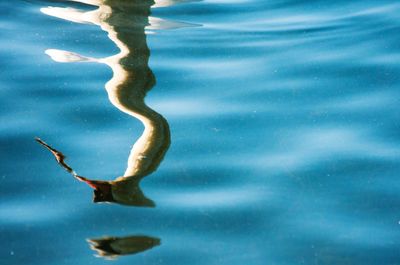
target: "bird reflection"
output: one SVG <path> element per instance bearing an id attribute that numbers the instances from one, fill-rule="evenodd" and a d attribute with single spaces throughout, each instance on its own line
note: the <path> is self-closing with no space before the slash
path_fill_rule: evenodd
<path id="1" fill-rule="evenodd" d="M 91 249 L 95 250 L 98 254 L 96 256 L 108 259 L 115 259 L 122 255 L 126 255 L 135 254 L 148 250 L 161 244 L 161 240 L 159 238 L 137 235 L 139 236 L 115 237 L 105 237 L 97 239 L 87 239 Z"/>
<path id="2" fill-rule="evenodd" d="M 79 23 L 88 23 L 97 25 L 107 32 L 109 37 L 121 51 L 117 54 L 104 58 L 96 58 L 86 57 L 73 52 L 51 49 L 45 51 L 54 60 L 60 62 L 96 62 L 106 64 L 112 69 L 113 75 L 105 86 L 110 102 L 121 111 L 141 121 L 144 126 L 143 133 L 133 146 L 128 159 L 127 168 L 123 176 L 111 181 L 92 180 L 78 175 L 64 160 L 65 156 L 39 138 L 35 139 L 53 154 L 59 164 L 77 179 L 86 183 L 94 189 L 94 202 L 111 202 L 125 205 L 154 207 L 154 202 L 145 196 L 139 186 L 140 180 L 155 171 L 162 160 L 170 144 L 170 132 L 168 124 L 165 118 L 145 104 L 144 99 L 147 93 L 155 84 L 155 77 L 148 65 L 150 52 L 146 42 L 146 36 L 145 32 L 147 29 L 172 28 L 191 26 L 190 24 L 175 22 L 162 23 L 161 19 L 150 18 L 150 7 L 156 3 L 150 0 L 73 0 L 77 2 L 98 6 L 95 10 L 87 11 L 66 7 L 49 7 L 40 9 L 44 14 Z M 170 5 L 180 1 L 158 1 L 159 6 Z"/>

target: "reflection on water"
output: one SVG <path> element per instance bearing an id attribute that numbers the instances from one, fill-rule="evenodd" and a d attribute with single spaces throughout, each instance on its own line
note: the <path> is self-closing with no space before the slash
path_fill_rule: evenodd
<path id="1" fill-rule="evenodd" d="M 146 105 L 144 101 L 146 94 L 155 84 L 155 77 L 148 65 L 150 52 L 146 42 L 145 28 L 154 29 L 161 29 L 181 27 L 188 25 L 184 23 L 167 22 L 155 18 L 149 19 L 150 7 L 156 3 L 152 1 L 88 0 L 74 1 L 99 6 L 95 11 L 84 11 L 67 7 L 63 8 L 57 7 L 42 8 L 41 11 L 46 14 L 79 23 L 91 23 L 101 27 L 120 50 L 118 54 L 109 57 L 97 59 L 83 56 L 74 52 L 52 49 L 45 50 L 47 54 L 57 62 L 96 62 L 108 65 L 113 70 L 113 77 L 107 82 L 105 86 L 110 102 L 121 111 L 141 121 L 144 126 L 143 133 L 133 146 L 128 159 L 128 165 L 124 175 L 111 181 L 105 181 L 89 179 L 78 175 L 65 161 L 65 155 L 37 137 L 36 140 L 53 154 L 59 164 L 77 179 L 86 183 L 94 189 L 94 202 L 111 202 L 125 205 L 155 207 L 154 202 L 145 196 L 139 186 L 140 180 L 155 171 L 162 160 L 170 144 L 170 132 L 168 123 L 164 117 Z M 144 251 L 160 244 L 160 239 L 144 236 L 130 236 L 128 237 L 108 237 L 88 240 L 92 249 L 97 251 L 100 257 L 115 258 L 121 255 L 134 254 Z M 157 6 L 173 5 L 175 1 L 166 1 Z"/>
<path id="2" fill-rule="evenodd" d="M 152 53 L 148 64 L 158 81 L 146 98 L 146 104 L 168 119 L 173 142 L 158 169 L 141 180 L 140 185 L 145 195 L 157 204 L 157 208 L 123 207 L 112 203 L 93 206 L 89 199 L 89 187 L 65 173 L 53 159 L 51 153 L 31 139 L 36 135 L 70 157 L 66 159 L 53 149 L 56 158 L 86 177 L 111 180 L 123 175 L 131 146 L 144 130 L 140 121 L 120 111 L 109 102 L 104 87 L 113 72 L 99 59 L 120 52 L 101 27 L 90 21 L 92 12 L 100 7 L 59 0 L 23 0 L 19 1 L 1 1 L 0 32 L 4 41 L 0 43 L 1 72 L 0 85 L 0 132 L 1 182 L 0 227 L 3 238 L 0 250 L 1 264 L 66 265 L 85 264 L 100 265 L 108 262 L 95 258 L 85 239 L 107 236 L 151 235 L 162 240 L 162 245 L 136 255 L 123 256 L 116 262 L 120 265 L 143 264 L 173 265 L 178 264 L 205 265 L 278 264 L 367 265 L 398 264 L 400 236 L 399 214 L 400 130 L 400 67 L 399 54 L 400 4 L 396 0 L 314 1 L 272 0 L 210 0 L 153 9 L 146 25 L 135 27 L 135 15 L 129 30 L 133 35 L 149 31 L 156 34 L 146 35 L 146 43 Z M 151 16 L 167 21 L 184 21 L 204 26 L 157 32 L 157 22 Z M 84 24 L 64 20 L 73 15 L 71 8 L 86 10 L 76 14 L 74 19 Z M 59 15 L 64 14 L 62 19 L 39 12 L 41 8 Z M 75 61 L 84 63 L 56 64 L 47 54 L 62 62 Z M 110 253 L 118 249 L 113 243 L 110 247 L 99 245 Z M 64 11 L 49 6 L 70 7 L 69 17 Z M 103 187 L 93 180 L 85 179 L 89 185 Z"/>
<path id="3" fill-rule="evenodd" d="M 146 94 L 155 84 L 155 77 L 148 65 L 150 52 L 146 42 L 145 29 L 149 24 L 150 7 L 155 3 L 151 1 L 122 1 L 118 0 L 98 1 L 85 0 L 77 2 L 99 6 L 95 11 L 86 11 L 70 8 L 50 7 L 41 9 L 42 13 L 80 23 L 91 23 L 99 26 L 108 33 L 108 37 L 115 43 L 120 50 L 118 54 L 108 57 L 99 59 L 86 57 L 72 52 L 52 49 L 45 51 L 57 62 L 96 62 L 108 65 L 113 70 L 113 77 L 105 86 L 110 102 L 121 111 L 140 120 L 145 128 L 143 134 L 132 147 L 128 160 L 128 166 L 123 176 L 111 181 L 96 181 L 79 176 L 66 165 L 63 160 L 58 162 L 78 179 L 85 182 L 94 189 L 94 202 L 113 202 L 126 205 L 141 206 L 154 206 L 154 202 L 145 197 L 139 186 L 140 180 L 155 171 L 162 160 L 170 144 L 170 135 L 169 126 L 165 118 L 146 105 L 144 101 Z M 40 140 L 39 141 L 55 154 L 61 154 Z M 171 23 L 171 27 L 180 25 Z"/>
<path id="4" fill-rule="evenodd" d="M 144 236 L 128 236 L 126 237 L 106 237 L 95 239 L 89 239 L 87 240 L 90 245 L 90 248 L 96 251 L 99 257 L 103 257 L 109 259 L 115 259 L 122 255 L 126 255 L 139 253 L 145 251 L 154 247 L 160 245 L 160 239 L 152 237 Z"/>

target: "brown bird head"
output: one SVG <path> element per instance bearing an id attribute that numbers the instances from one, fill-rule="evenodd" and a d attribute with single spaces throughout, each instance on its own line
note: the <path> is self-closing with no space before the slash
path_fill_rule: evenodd
<path id="1" fill-rule="evenodd" d="M 74 176 L 79 180 L 85 183 L 94 189 L 93 203 L 105 202 L 116 203 L 126 205 L 142 207 L 155 207 L 155 203 L 151 200 L 146 197 L 143 193 L 139 186 L 140 178 L 125 178 L 123 177 L 119 178 L 115 181 L 106 181 L 92 180 L 79 176 Z"/>
<path id="2" fill-rule="evenodd" d="M 93 201 L 94 203 L 105 202 L 115 202 L 114 198 L 112 194 L 112 184 L 107 181 L 90 180 L 82 177 L 78 178 L 87 184 L 94 189 L 93 194 Z"/>

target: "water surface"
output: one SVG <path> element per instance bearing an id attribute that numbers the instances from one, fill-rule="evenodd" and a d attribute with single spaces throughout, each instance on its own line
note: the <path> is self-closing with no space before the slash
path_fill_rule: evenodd
<path id="1" fill-rule="evenodd" d="M 0 69 L 0 134 L 1 182 L 0 225 L 2 237 L 0 260 L 2 264 L 211 264 L 399 264 L 400 206 L 398 173 L 400 169 L 400 96 L 399 61 L 400 5 L 395 1 L 327 1 L 253 0 L 167 1 L 155 3 L 149 17 L 150 6 L 135 11 L 124 9 L 121 18 L 128 23 L 119 28 L 133 39 L 121 41 L 139 56 L 129 57 L 126 65 L 136 66 L 126 70 L 138 77 L 126 88 L 146 90 L 145 105 L 166 119 L 169 128 L 171 144 L 161 149 L 166 155 L 140 180 L 140 190 L 156 207 L 139 207 L 110 203 L 92 203 L 92 188 L 76 180 L 56 163 L 53 156 L 33 140 L 37 135 L 67 156 L 67 162 L 78 174 L 91 179 L 109 181 L 125 174 L 132 147 L 144 132 L 143 122 L 110 102 L 105 85 L 115 77 L 112 67 L 101 59 L 119 55 L 121 47 L 107 36 L 108 31 L 92 21 L 73 21 L 44 12 L 48 7 L 72 8 L 90 12 L 97 8 L 79 1 L 0 1 L 1 64 Z M 50 49 L 73 52 L 77 61 L 90 57 L 89 62 L 62 63 L 55 61 L 45 52 Z M 119 253 L 113 261 L 94 257 L 97 240 Z"/>

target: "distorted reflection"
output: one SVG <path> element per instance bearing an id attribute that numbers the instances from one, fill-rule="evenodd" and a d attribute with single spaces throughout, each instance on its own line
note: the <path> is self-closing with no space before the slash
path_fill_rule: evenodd
<path id="1" fill-rule="evenodd" d="M 120 50 L 118 54 L 109 57 L 97 59 L 83 56 L 73 52 L 51 49 L 45 51 L 54 60 L 60 62 L 96 62 L 108 65 L 113 70 L 113 77 L 107 82 L 105 86 L 110 102 L 121 111 L 141 121 L 144 126 L 143 133 L 133 146 L 128 159 L 127 168 L 123 176 L 111 181 L 102 181 L 89 179 L 78 175 L 65 163 L 63 154 L 39 139 L 36 140 L 53 153 L 59 164 L 79 180 L 84 182 L 94 189 L 94 202 L 112 202 L 126 205 L 151 207 L 155 205 L 153 201 L 145 197 L 139 186 L 140 180 L 155 171 L 163 158 L 170 144 L 170 133 L 168 124 L 165 118 L 145 104 L 144 100 L 146 93 L 155 85 L 155 77 L 148 65 L 150 52 L 146 42 L 145 29 L 160 29 L 190 26 L 191 24 L 168 22 L 162 24 L 162 20 L 149 17 L 151 7 L 156 2 L 148 0 L 73 0 L 77 2 L 97 6 L 97 10 L 85 11 L 67 7 L 49 7 L 40 9 L 43 13 L 63 19 L 79 23 L 91 23 L 99 26 L 108 33 L 108 37 L 115 43 Z M 170 5 L 180 1 L 160 1 L 159 6 Z"/>
<path id="2" fill-rule="evenodd" d="M 98 254 L 95 256 L 110 259 L 115 259 L 120 256 L 125 255 L 136 254 L 150 249 L 159 245 L 160 245 L 161 241 L 159 238 L 156 238 L 147 236 L 137 235 L 138 236 L 116 237 L 106 237 L 95 239 L 87 239 L 91 249 L 95 250 Z"/>

